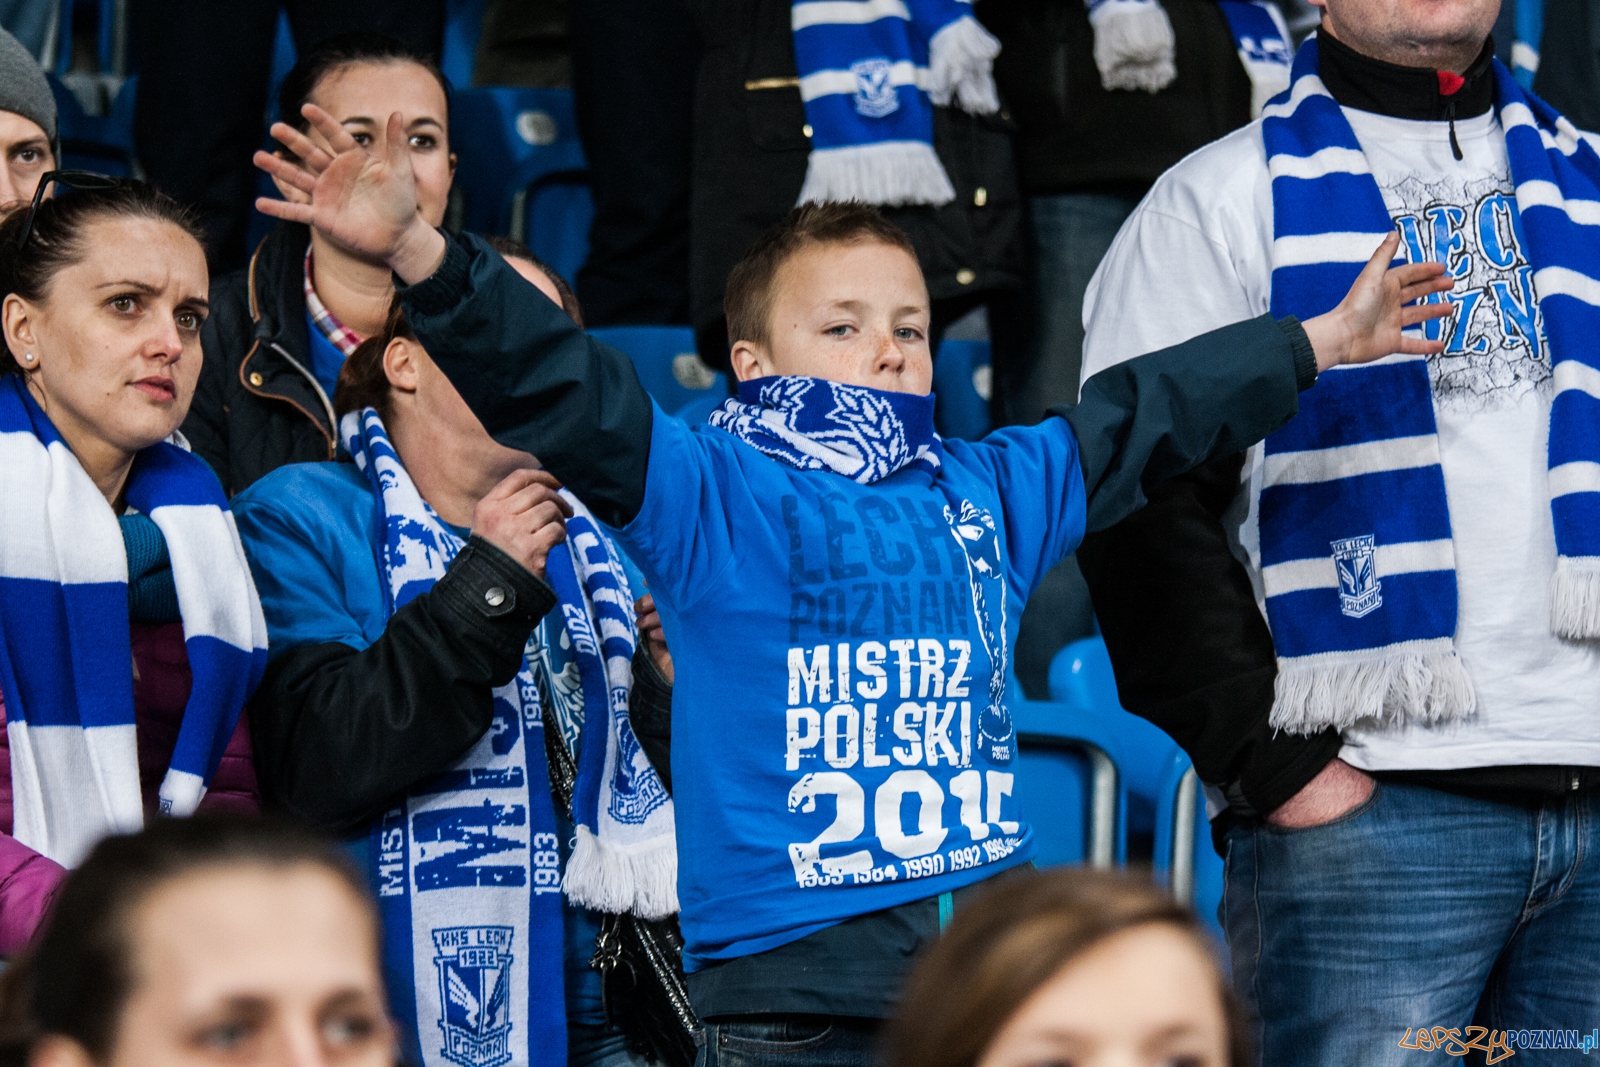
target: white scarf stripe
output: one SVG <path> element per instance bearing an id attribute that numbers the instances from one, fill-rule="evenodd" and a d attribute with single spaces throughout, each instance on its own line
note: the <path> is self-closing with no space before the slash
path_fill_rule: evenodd
<path id="1" fill-rule="evenodd" d="M 1262 118 L 1290 118 L 1306 100 L 1315 97 L 1329 95 L 1320 78 L 1313 76 L 1297 79 L 1292 83 L 1287 99 L 1276 99 L 1263 108 Z"/>
<path id="2" fill-rule="evenodd" d="M 1535 290 L 1542 302 L 1558 295 L 1568 296 L 1600 308 L 1600 281 L 1565 267 L 1546 267 L 1535 271 L 1533 276 Z"/>
<path id="3" fill-rule="evenodd" d="M 910 21 L 911 15 L 902 0 L 813 0 L 792 5 L 792 29 L 798 30 L 821 24 L 864 24 L 891 17 Z"/>
<path id="4" fill-rule="evenodd" d="M 848 70 L 829 69 L 815 72 L 799 80 L 802 101 L 808 102 L 833 94 L 852 95 L 857 91 L 858 82 L 855 74 Z M 926 92 L 929 73 L 926 68 L 918 67 L 907 60 L 893 63 L 888 69 L 887 84 L 893 87 L 913 85 Z"/>
<path id="5" fill-rule="evenodd" d="M 1568 359 L 1556 363 L 1554 370 L 1554 385 L 1557 394 L 1573 390 L 1581 391 L 1600 400 L 1600 370 L 1578 361 Z"/>
<path id="6" fill-rule="evenodd" d="M 1446 539 L 1377 546 L 1375 553 L 1376 565 L 1379 572 L 1385 575 L 1451 570 L 1454 566 L 1452 541 Z M 1275 596 L 1312 589 L 1337 589 L 1340 585 L 1335 563 L 1331 557 L 1323 556 L 1276 564 L 1263 570 L 1263 581 L 1270 575 Z"/>
<path id="7" fill-rule="evenodd" d="M 1324 449 L 1277 453 L 1265 457 L 1263 472 L 1268 485 L 1309 484 L 1339 480 L 1354 475 L 1429 466 L 1439 462 L 1437 439 L 1431 435 L 1386 439 Z"/>
<path id="8" fill-rule="evenodd" d="M 1272 258 L 1275 268 L 1282 267 L 1328 263 L 1367 263 L 1389 231 L 1376 232 L 1339 232 L 1276 237 L 1273 242 Z"/>
<path id="9" fill-rule="evenodd" d="M 1273 157 L 1274 175 L 1302 179 L 1314 179 L 1337 173 L 1365 174 L 1372 173 L 1363 153 L 1357 150 L 1341 147 L 1328 147 L 1303 157 L 1284 155 Z"/>
<path id="10" fill-rule="evenodd" d="M 1589 493 L 1600 492 L 1600 463 L 1589 461 L 1574 461 L 1551 468 L 1548 473 L 1551 499 L 1577 493 Z"/>
<path id="11" fill-rule="evenodd" d="M 1552 182 L 1541 180 L 1531 180 L 1516 187 L 1516 197 L 1520 211 L 1526 212 L 1534 207 L 1548 207 L 1565 213 L 1573 223 L 1579 225 L 1600 226 L 1600 201 L 1574 198 L 1564 198 L 1559 188 Z"/>
<path id="12" fill-rule="evenodd" d="M 114 524 L 78 522 L 73 530 L 74 541 L 83 550 L 58 557 L 48 540 L 37 537 L 38 512 L 15 506 L 0 507 L 0 574 L 21 578 L 77 584 L 127 581 L 126 557 L 119 528 Z M 31 432 L 0 432 L 0 471 L 7 472 L 6 489 L 13 500 L 46 500 L 50 514 L 81 514 L 104 498 L 88 479 L 64 481 L 52 478 L 52 471 L 67 463 L 76 463 L 69 450 L 57 441 L 48 450 Z"/>

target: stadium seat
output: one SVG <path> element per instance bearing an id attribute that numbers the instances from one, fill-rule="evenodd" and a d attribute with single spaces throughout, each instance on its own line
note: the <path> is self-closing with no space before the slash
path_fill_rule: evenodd
<path id="1" fill-rule="evenodd" d="M 513 194 L 509 232 L 520 237 L 538 258 L 573 284 L 588 255 L 588 235 L 595 211 L 588 183 L 580 174 L 575 179 L 570 172 L 558 172 L 536 180 L 527 187 Z"/>
<path id="2" fill-rule="evenodd" d="M 692 328 L 677 326 L 617 326 L 597 328 L 589 331 L 592 336 L 626 353 L 632 360 L 641 383 L 662 410 L 671 413 L 679 412 L 692 402 L 712 399 L 719 402 L 728 395 L 725 376 L 710 370 L 697 356 Z"/>
<path id="3" fill-rule="evenodd" d="M 1202 921 L 1225 947 L 1226 941 L 1218 916 L 1223 890 L 1224 866 L 1212 843 L 1203 790 L 1188 758 L 1181 750 L 1174 749 L 1170 756 L 1158 797 L 1153 868 L 1157 881 L 1167 886 L 1179 900 L 1193 907 Z"/>
<path id="4" fill-rule="evenodd" d="M 692 401 L 673 412 L 674 416 L 692 426 L 706 423 L 711 415 L 726 399 L 726 395 L 707 395 Z"/>
<path id="5" fill-rule="evenodd" d="M 977 440 L 988 433 L 990 426 L 989 403 L 988 399 L 991 376 L 990 344 L 984 341 L 946 339 L 942 342 L 934 362 L 933 387 L 936 399 L 935 416 L 936 427 L 942 436 L 966 440 Z"/>
<path id="6" fill-rule="evenodd" d="M 1032 824 L 1039 846 L 1038 867 L 1077 863 L 1100 867 L 1120 866 L 1126 859 L 1127 797 L 1120 770 L 1118 740 L 1097 717 L 1059 703 L 1030 701 L 1022 698 L 1020 686 L 1013 679 L 1006 699 L 1018 737 L 1017 795 L 1021 797 L 1024 817 Z"/>
<path id="7" fill-rule="evenodd" d="M 133 176 L 135 172 L 135 151 L 133 129 L 133 113 L 138 79 L 132 76 L 124 82 L 107 116 L 87 114 L 75 94 L 53 75 L 47 76 L 57 107 L 63 169 L 81 169 L 124 177 Z"/>
<path id="8" fill-rule="evenodd" d="M 455 88 L 464 89 L 472 85 L 476 56 L 481 37 L 483 20 L 489 0 L 447 0 L 440 68 Z"/>
<path id="9" fill-rule="evenodd" d="M 1080 713 L 1096 716 L 1117 739 L 1129 798 L 1129 834 L 1145 835 L 1155 832 L 1156 804 L 1172 752 L 1179 750 L 1170 736 L 1150 722 L 1124 710 L 1119 703 L 1112 666 L 1102 638 L 1097 635 L 1069 643 L 1052 659 L 1049 676 L 1051 698 Z"/>
<path id="10" fill-rule="evenodd" d="M 570 90 L 492 87 L 460 90 L 453 94 L 451 142 L 459 160 L 455 182 L 464 199 L 462 227 L 472 232 L 522 235 L 512 224 L 517 195 L 545 184 L 585 182 L 586 162 L 578 138 Z M 528 199 L 524 197 L 522 228 L 529 223 Z"/>

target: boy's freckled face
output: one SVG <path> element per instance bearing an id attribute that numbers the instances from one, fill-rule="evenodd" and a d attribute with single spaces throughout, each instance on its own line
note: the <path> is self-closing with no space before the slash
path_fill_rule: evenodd
<path id="1" fill-rule="evenodd" d="M 925 395 L 931 391 L 932 361 L 928 342 L 929 298 L 916 258 L 899 248 L 875 240 L 856 243 L 815 245 L 793 255 L 777 271 L 768 345 L 751 347 L 755 373 L 741 373 L 741 378 L 771 375 L 805 375 L 885 390 Z"/>

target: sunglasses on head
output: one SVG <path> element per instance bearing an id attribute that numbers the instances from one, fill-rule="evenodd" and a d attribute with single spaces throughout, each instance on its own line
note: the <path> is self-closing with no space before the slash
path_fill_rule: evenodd
<path id="1" fill-rule="evenodd" d="M 118 188 L 125 184 L 125 179 L 83 170 L 56 170 L 45 173 L 40 179 L 32 198 L 23 228 L 17 243 L 17 250 L 24 248 L 33 231 L 37 211 L 43 200 L 47 187 L 53 183 L 72 189 L 85 190 L 104 190 Z"/>

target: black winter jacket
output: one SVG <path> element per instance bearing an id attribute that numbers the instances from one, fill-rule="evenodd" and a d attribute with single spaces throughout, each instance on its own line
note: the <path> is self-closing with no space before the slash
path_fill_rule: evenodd
<path id="1" fill-rule="evenodd" d="M 1003 43 L 994 67 L 996 81 L 1017 124 L 1017 158 L 1023 190 L 1034 195 L 1100 189 L 1138 195 L 1164 171 L 1191 152 L 1250 121 L 1251 90 L 1228 25 L 1213 0 L 1161 0 L 1175 29 L 1177 78 L 1159 93 L 1104 89 L 1093 56 L 1093 33 L 1082 0 L 979 0 L 974 12 Z"/>
<path id="2" fill-rule="evenodd" d="M 810 148 L 792 44 L 789 0 L 690 0 L 705 47 L 696 85 L 691 223 L 691 318 L 697 332 L 720 322 L 727 274 L 761 235 L 795 205 L 804 181 Z M 1021 216 L 1009 115 L 973 116 L 957 109 L 935 108 L 935 148 L 956 191 L 956 200 L 944 206 L 889 209 L 884 213 L 911 236 L 933 301 L 988 291 L 1021 288 L 1023 276 Z M 701 352 L 708 361 L 726 362 L 726 352 Z"/>
<path id="3" fill-rule="evenodd" d="M 194 402 L 181 429 L 194 451 L 210 464 L 230 497 L 279 466 L 295 462 L 333 460 L 337 435 L 331 401 L 312 375 L 304 292 L 304 262 L 310 231 L 300 225 L 280 221 L 256 250 L 247 268 L 216 279 L 210 291 L 210 314 L 202 330 L 203 363 Z"/>
<path id="4" fill-rule="evenodd" d="M 484 539 L 473 536 L 435 586 L 394 613 L 380 638 L 361 652 L 339 642 L 298 648 L 274 658 L 251 705 L 252 740 L 257 775 L 267 804 L 337 832 L 358 829 L 383 812 L 413 785 L 454 765 L 493 723 L 492 689 L 515 677 L 531 630 L 556 603 L 556 596 L 545 583 Z M 637 738 L 669 788 L 670 689 L 640 645 L 629 715 Z M 496 588 L 506 594 L 493 606 L 485 594 Z"/>

